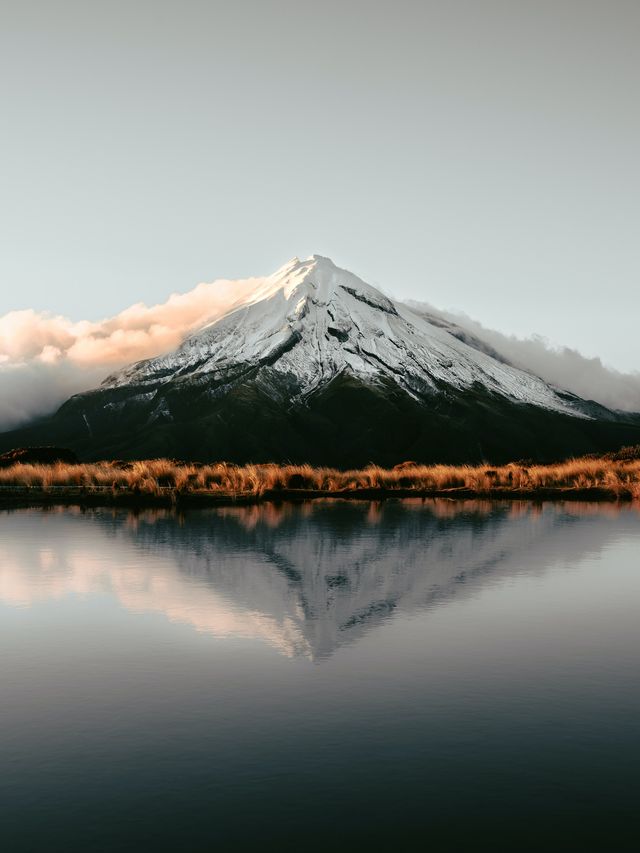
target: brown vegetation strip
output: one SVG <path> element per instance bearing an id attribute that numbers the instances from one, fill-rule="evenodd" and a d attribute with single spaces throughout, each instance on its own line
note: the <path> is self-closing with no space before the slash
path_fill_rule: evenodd
<path id="1" fill-rule="evenodd" d="M 194 505 L 236 502 L 253 503 L 260 500 L 284 500 L 330 497 L 373 499 L 388 497 L 474 497 L 528 499 L 640 500 L 640 459 L 622 460 L 580 458 L 553 465 L 533 465 L 511 464 L 499 467 L 402 464 L 391 470 L 372 465 L 360 470 L 342 471 L 305 465 L 251 465 L 239 466 L 223 463 L 208 465 L 185 464 L 162 459 L 127 463 L 113 462 L 45 465 L 19 464 L 0 470 L 0 502 L 5 505 L 32 503 L 61 503 L 165 505 L 175 503 Z"/>

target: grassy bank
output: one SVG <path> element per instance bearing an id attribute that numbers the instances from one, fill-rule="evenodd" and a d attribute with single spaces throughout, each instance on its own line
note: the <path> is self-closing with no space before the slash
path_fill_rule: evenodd
<path id="1" fill-rule="evenodd" d="M 205 465 L 184 464 L 162 459 L 125 463 L 59 464 L 47 465 L 17 464 L 0 470 L 0 501 L 4 504 L 39 503 L 75 503 L 100 504 L 123 503 L 147 505 L 224 503 L 230 501 L 255 502 L 259 500 L 328 497 L 378 498 L 382 497 L 431 496 L 547 499 L 640 500 L 640 459 L 580 458 L 553 465 L 511 464 L 499 467 L 402 464 L 391 470 L 372 465 L 360 470 L 343 471 L 300 465 L 283 466 L 274 464 L 237 466 L 224 463 Z"/>

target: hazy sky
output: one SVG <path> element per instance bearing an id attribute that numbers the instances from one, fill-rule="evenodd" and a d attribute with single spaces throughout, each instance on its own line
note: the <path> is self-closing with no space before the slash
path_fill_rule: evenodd
<path id="1" fill-rule="evenodd" d="M 0 79 L 2 130 L 0 159 L 0 313 L 27 307 L 93 320 L 116 312 L 135 301 L 157 302 L 200 281 L 269 273 L 294 255 L 324 254 L 394 295 L 463 310 L 487 325 L 521 335 L 537 332 L 626 370 L 640 369 L 640 58 L 640 4 L 637 0 L 385 1 L 230 0 L 219 2 L 0 0 Z"/>

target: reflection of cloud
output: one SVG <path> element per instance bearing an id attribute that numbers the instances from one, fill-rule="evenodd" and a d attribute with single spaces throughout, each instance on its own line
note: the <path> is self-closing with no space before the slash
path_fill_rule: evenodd
<path id="1" fill-rule="evenodd" d="M 190 625 L 198 630 L 220 638 L 233 637 L 264 640 L 287 656 L 311 654 L 308 645 L 298 628 L 288 616 L 278 620 L 266 614 L 241 609 L 211 588 L 190 582 L 182 576 L 175 565 L 145 557 L 135 565 L 120 562 L 123 548 L 118 548 L 108 557 L 113 544 L 103 541 L 99 547 L 90 551 L 72 547 L 62 555 L 49 548 L 32 552 L 33 562 L 24 560 L 24 548 L 21 555 L 12 554 L 6 547 L 0 554 L 0 600 L 12 606 L 30 606 L 46 600 L 58 600 L 70 595 L 86 596 L 100 592 L 109 592 L 128 610 L 135 613 L 152 612 L 161 613 L 171 621 Z"/>
<path id="2" fill-rule="evenodd" d="M 156 612 L 164 614 L 170 621 L 192 625 L 197 630 L 219 638 L 233 637 L 264 640 L 287 656 L 303 654 L 310 655 L 308 644 L 291 618 L 285 617 L 280 620 L 256 611 L 238 609 L 235 604 L 211 589 L 188 583 L 178 573 L 159 576 L 150 576 L 142 569 L 137 572 L 129 570 L 121 570 L 110 575 L 111 588 L 121 603 L 129 610 L 135 612 Z"/>
<path id="3" fill-rule="evenodd" d="M 621 524 L 633 512 L 594 505 L 544 506 L 419 500 L 407 502 L 361 503 L 320 502 L 301 506 L 265 504 L 247 508 L 230 507 L 178 516 L 166 511 L 131 514 L 95 510 L 84 515 L 64 510 L 47 516 L 35 510 L 0 515 L 0 600 L 16 607 L 71 595 L 110 594 L 132 613 L 155 612 L 218 638 L 235 637 L 263 640 L 287 656 L 303 655 L 315 660 L 330 655 L 340 645 L 353 641 L 399 609 L 405 612 L 441 605 L 520 572 L 523 553 L 538 570 L 601 548 L 614 521 Z"/>

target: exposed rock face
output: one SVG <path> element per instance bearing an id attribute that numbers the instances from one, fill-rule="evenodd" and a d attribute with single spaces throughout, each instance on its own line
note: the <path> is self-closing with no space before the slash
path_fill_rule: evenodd
<path id="1" fill-rule="evenodd" d="M 255 281 L 226 314 L 192 335 L 174 352 L 129 366 L 109 377 L 97 390 L 72 397 L 53 417 L 37 426 L 0 437 L 0 447 L 42 441 L 41 435 L 68 445 L 87 458 L 169 456 L 204 460 L 225 459 L 236 462 L 297 461 L 348 466 L 375 461 L 388 466 L 409 458 L 418 461 L 501 461 L 524 457 L 545 461 L 572 454 L 604 451 L 640 441 L 640 421 L 634 416 L 625 417 L 552 387 L 539 378 L 499 360 L 480 343 L 389 298 L 324 257 L 313 256 L 305 261 L 295 259 L 270 276 Z"/>

